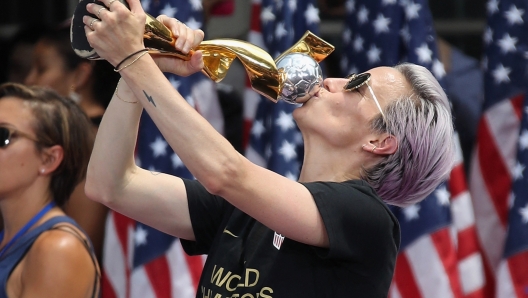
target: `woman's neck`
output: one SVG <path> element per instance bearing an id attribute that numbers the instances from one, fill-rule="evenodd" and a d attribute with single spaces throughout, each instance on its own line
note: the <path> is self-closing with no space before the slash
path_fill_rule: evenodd
<path id="1" fill-rule="evenodd" d="M 2 247 L 37 214 L 41 210 L 52 200 L 50 195 L 45 191 L 40 191 L 37 189 L 28 188 L 21 192 L 21 193 L 2 198 L 0 202 L 0 209 L 2 214 L 4 235 L 0 245 Z"/>
<path id="2" fill-rule="evenodd" d="M 339 182 L 354 179 L 358 179 L 360 176 L 361 162 L 359 158 L 361 152 L 354 152 L 350 149 L 328 148 L 310 146 L 306 146 L 302 170 L 299 179 L 300 182 L 322 181 L 332 181 Z"/>

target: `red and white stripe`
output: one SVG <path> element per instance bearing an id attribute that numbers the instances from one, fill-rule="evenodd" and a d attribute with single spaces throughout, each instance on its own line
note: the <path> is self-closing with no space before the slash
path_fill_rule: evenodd
<path id="1" fill-rule="evenodd" d="M 455 135 L 456 153 L 456 161 L 450 175 L 449 186 L 451 194 L 451 210 L 453 223 L 451 227 L 447 227 L 428 235 L 422 237 L 414 242 L 398 255 L 394 277 L 390 293 L 391 298 L 403 297 L 408 298 L 437 298 L 457 297 L 474 298 L 491 297 L 487 291 L 483 261 L 476 231 L 472 200 L 467 187 L 464 171 L 462 153 L 459 143 L 458 135 Z"/>
<path id="2" fill-rule="evenodd" d="M 507 268 L 506 263 L 501 264 L 508 223 L 508 217 L 509 203 L 511 199 L 512 171 L 516 160 L 517 144 L 522 113 L 523 95 L 519 95 L 509 100 L 503 100 L 486 110 L 479 124 L 478 141 L 471 164 L 470 177 L 470 190 L 474 208 L 477 231 L 484 256 L 489 288 L 492 293 L 495 286 L 498 292 L 509 293 L 507 284 L 511 282 L 510 274 L 506 272 Z M 516 296 L 501 295 L 497 294 L 497 297 L 514 297 Z M 496 278 L 500 278 L 500 286 L 498 282 Z"/>
<path id="3" fill-rule="evenodd" d="M 463 297 L 457 269 L 457 258 L 454 246 L 448 227 L 438 231 L 420 238 L 410 245 L 402 252 L 398 256 L 396 264 L 396 269 L 390 293 L 390 297 L 434 298 L 440 298 Z"/>
<path id="4" fill-rule="evenodd" d="M 141 267 L 132 270 L 132 262 L 134 245 L 133 241 L 135 222 L 127 217 L 115 212 L 110 212 L 107 218 L 103 266 L 102 298 L 133 298 L 166 297 L 190 298 L 195 297 L 196 290 L 203 265 L 205 261 L 205 256 L 190 257 L 184 253 L 179 240 L 175 241 L 165 254 Z"/>
<path id="5" fill-rule="evenodd" d="M 497 279 L 496 298 L 510 298 L 514 297 L 523 298 L 528 298 L 528 252 L 525 251 L 501 261 L 498 268 L 496 277 Z"/>
<path id="6" fill-rule="evenodd" d="M 102 266 L 103 272 L 102 284 L 101 288 L 102 292 L 102 297 L 107 298 L 123 298 L 130 297 L 129 290 L 130 278 L 129 280 L 130 265 L 129 257 L 132 253 L 128 250 L 134 246 L 129 243 L 133 238 L 133 221 L 116 212 L 110 211 L 108 214 L 106 223 L 105 240 L 103 255 L 104 257 Z"/>
<path id="7" fill-rule="evenodd" d="M 471 298 L 486 297 L 485 292 L 486 281 L 481 250 L 477 235 L 473 205 L 466 181 L 463 164 L 463 158 L 458 135 L 455 135 L 456 153 L 456 159 L 455 164 L 450 174 L 449 187 L 451 195 L 451 211 L 453 223 L 453 228 L 456 234 L 455 239 L 458 264 L 458 269 L 463 297 Z"/>

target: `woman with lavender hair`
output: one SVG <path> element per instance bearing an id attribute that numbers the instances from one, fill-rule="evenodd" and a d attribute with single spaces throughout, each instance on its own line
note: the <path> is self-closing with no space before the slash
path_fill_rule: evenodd
<path id="1" fill-rule="evenodd" d="M 83 19 L 88 40 L 100 56 L 119 68 L 122 78 L 101 123 L 88 171 L 86 190 L 89 197 L 139 221 L 180 238 L 187 254 L 208 254 L 196 297 L 386 297 L 390 286 L 400 239 L 399 223 L 385 204 L 405 206 L 421 201 L 450 173 L 454 155 L 452 120 L 446 95 L 428 70 L 412 64 L 376 68 L 365 73 L 344 78 L 329 78 L 324 81 L 325 88 L 297 108 L 292 114 L 304 137 L 305 155 L 299 181 L 293 181 L 254 164 L 241 155 L 188 104 L 164 76 L 163 71 L 185 76 L 202 69 L 203 64 L 201 51 L 194 52 L 190 61 L 150 56 L 144 50 L 142 39 L 145 15 L 138 0 L 129 0 L 130 12 L 120 1 L 103 0 L 104 6 L 89 3 L 86 9 L 100 19 L 87 16 Z M 143 109 L 147 111 L 172 147 L 197 180 L 187 180 L 142 169 L 136 165 L 133 158 L 140 115 Z M 203 31 L 191 29 L 174 19 L 161 15 L 160 20 L 178 37 L 175 47 L 185 53 L 203 41 Z"/>

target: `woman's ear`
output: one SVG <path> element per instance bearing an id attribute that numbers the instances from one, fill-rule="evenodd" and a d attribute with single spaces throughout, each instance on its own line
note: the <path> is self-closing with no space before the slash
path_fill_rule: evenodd
<path id="1" fill-rule="evenodd" d="M 395 153 L 398 148 L 398 142 L 396 138 L 394 136 L 390 135 L 385 135 L 381 142 L 380 141 L 378 147 L 375 151 L 375 153 L 385 155 L 390 155 Z"/>
<path id="2" fill-rule="evenodd" d="M 379 139 L 373 140 L 366 144 L 362 144 L 362 149 L 378 155 L 390 155 L 395 153 L 398 147 L 398 141 L 393 135 L 383 134 Z"/>
<path id="3" fill-rule="evenodd" d="M 63 148 L 59 145 L 56 145 L 42 149 L 41 156 L 42 163 L 40 167 L 40 173 L 45 175 L 52 173 L 59 167 L 63 160 L 64 152 Z"/>
<path id="4" fill-rule="evenodd" d="M 78 92 L 78 90 L 85 88 L 85 86 L 89 83 L 93 70 L 93 64 L 89 61 L 85 62 L 81 62 L 76 68 L 73 75 L 74 78 L 72 86 L 74 90 L 72 90 Z"/>

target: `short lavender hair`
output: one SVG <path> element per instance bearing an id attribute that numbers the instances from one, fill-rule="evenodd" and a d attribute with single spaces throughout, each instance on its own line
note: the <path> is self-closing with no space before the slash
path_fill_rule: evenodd
<path id="1" fill-rule="evenodd" d="M 412 87 L 412 95 L 399 98 L 388 105 L 384 108 L 385 120 L 380 115 L 371 121 L 371 127 L 373 131 L 389 133 L 397 139 L 398 143 L 397 151 L 372 167 L 363 169 L 362 178 L 370 184 L 384 201 L 389 204 L 404 207 L 421 201 L 428 195 L 443 181 L 448 177 L 454 162 L 454 132 L 449 103 L 446 95 L 439 83 L 426 67 L 405 63 L 393 67 L 403 74 Z"/>

